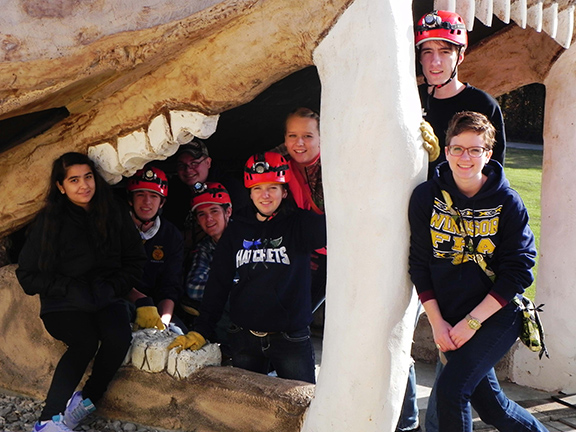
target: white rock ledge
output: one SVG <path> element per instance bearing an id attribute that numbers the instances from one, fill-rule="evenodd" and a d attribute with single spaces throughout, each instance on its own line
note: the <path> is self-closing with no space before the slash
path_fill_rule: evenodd
<path id="1" fill-rule="evenodd" d="M 131 365 L 136 368 L 147 372 L 154 373 L 165 371 L 176 379 L 184 379 L 203 367 L 210 366 L 220 366 L 222 357 L 219 345 L 208 343 L 198 351 L 182 350 L 179 354 L 176 349 L 168 350 L 167 348 L 177 335 L 167 330 L 161 331 L 154 329 L 145 329 L 134 332 L 132 344 L 123 365 Z"/>

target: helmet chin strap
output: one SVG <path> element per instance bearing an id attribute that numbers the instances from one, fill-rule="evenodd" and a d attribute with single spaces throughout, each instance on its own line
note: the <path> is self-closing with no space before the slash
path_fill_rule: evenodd
<path id="1" fill-rule="evenodd" d="M 266 219 L 263 221 L 267 221 L 271 219 L 277 215 L 279 211 L 280 207 L 272 214 L 271 215 L 267 215 L 261 212 L 256 205 L 252 202 L 252 205 L 255 211 L 261 216 Z M 281 202 L 280 206 L 282 204 Z"/>
<path id="2" fill-rule="evenodd" d="M 137 220 L 141 222 L 140 226 L 138 227 L 140 231 L 142 231 L 142 227 L 147 224 L 156 220 L 157 217 L 159 217 L 162 211 L 162 207 L 159 208 L 157 212 L 153 217 L 148 219 L 144 219 L 138 216 L 138 214 L 134 211 L 133 204 L 131 206 L 132 208 L 131 213 Z"/>
<path id="3" fill-rule="evenodd" d="M 136 213 L 137 212 L 133 212 L 134 217 L 143 223 L 140 225 L 140 229 L 143 225 L 149 224 L 148 223 L 152 222 L 158 217 L 159 213 L 156 213 L 152 218 L 148 219 L 143 219 L 139 217 Z"/>
<path id="4" fill-rule="evenodd" d="M 435 93 L 436 89 L 438 89 L 442 88 L 452 82 L 456 75 L 458 66 L 458 62 L 457 63 L 453 69 L 451 74 L 448 80 L 447 80 L 443 83 L 439 85 L 430 84 L 427 79 L 425 75 L 424 74 L 424 79 L 425 83 L 428 87 L 432 87 L 432 91 L 433 92 L 429 93 L 429 96 L 433 97 Z M 463 46 L 459 46 L 457 56 L 458 61 L 460 58 L 460 55 L 462 51 Z"/>

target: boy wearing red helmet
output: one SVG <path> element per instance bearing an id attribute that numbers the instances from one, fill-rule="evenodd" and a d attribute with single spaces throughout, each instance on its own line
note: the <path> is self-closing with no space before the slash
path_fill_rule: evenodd
<path id="1" fill-rule="evenodd" d="M 144 268 L 144 274 L 138 286 L 132 289 L 128 297 L 137 306 L 135 325 L 142 328 L 154 327 L 162 329 L 169 325 L 172 320 L 183 332 L 187 330 L 183 323 L 174 315 L 174 308 L 182 294 L 183 237 L 175 226 L 159 215 L 168 195 L 168 181 L 164 172 L 156 167 L 150 167 L 139 170 L 128 182 L 127 188 L 128 196 L 128 202 L 131 208 L 131 216 L 141 236 L 147 256 L 147 262 Z"/>
<path id="2" fill-rule="evenodd" d="M 207 235 L 198 243 L 186 281 L 187 304 L 197 308 L 201 302 L 208 277 L 215 248 L 230 220 L 232 212 L 232 203 L 228 192 L 221 183 L 209 182 L 201 185 L 201 190 L 193 196 L 190 203 L 191 211 L 194 215 L 198 224 Z"/>
<path id="3" fill-rule="evenodd" d="M 252 205 L 235 214 L 218 243 L 212 264 L 212 270 L 205 290 L 200 312 L 195 324 L 195 331 L 176 338 L 170 347 L 198 349 L 205 344 L 205 339 L 211 337 L 227 300 L 230 296 L 230 316 L 232 323 L 228 337 L 232 352 L 233 366 L 265 374 L 272 363 L 279 377 L 315 383 L 314 351 L 310 338 L 309 324 L 312 320 L 310 288 L 310 251 L 326 245 L 325 217 L 314 212 L 295 208 L 286 198 L 288 193 L 286 187 L 291 175 L 286 159 L 278 153 L 268 152 L 252 156 L 245 165 L 244 184 L 249 189 Z"/>
<path id="4" fill-rule="evenodd" d="M 440 147 L 440 156 L 434 161 L 429 163 L 428 180 L 433 177 L 438 165 L 446 161 L 445 148 L 445 135 L 450 121 L 457 112 L 472 111 L 482 113 L 490 120 L 496 131 L 495 142 L 491 159 L 504 165 L 506 143 L 504 123 L 501 110 L 496 100 L 485 92 L 459 80 L 458 75 L 458 66 L 464 61 L 464 54 L 468 44 L 468 37 L 464 21 L 458 14 L 449 11 L 435 10 L 422 16 L 415 27 L 415 43 L 425 82 L 418 88 L 422 106 L 423 118 L 429 122 L 438 138 Z M 430 432 L 438 432 L 435 388 L 433 388 L 426 413 L 426 430 Z M 415 382 L 414 372 L 411 372 L 412 385 L 407 388 L 406 400 L 416 401 Z M 441 369 L 442 364 L 438 363 L 437 372 Z"/>
<path id="5" fill-rule="evenodd" d="M 428 178 L 432 177 L 437 165 L 446 160 L 444 149 L 445 145 L 445 134 L 450 120 L 456 112 L 467 111 L 479 112 L 487 116 L 496 129 L 496 142 L 492 159 L 504 164 L 506 140 L 502 112 L 496 100 L 485 92 L 459 80 L 458 75 L 458 66 L 463 62 L 468 40 L 465 23 L 461 17 L 453 12 L 436 10 L 422 16 L 415 28 L 415 43 L 417 50 L 417 55 L 421 65 L 425 83 L 419 86 L 419 90 L 424 118 L 432 126 L 440 144 L 440 157 L 429 164 Z"/>
<path id="6" fill-rule="evenodd" d="M 211 267 L 215 249 L 230 220 L 232 212 L 232 203 L 228 192 L 221 183 L 213 182 L 208 182 L 199 186 L 197 192 L 192 198 L 190 203 L 191 211 L 195 218 L 198 225 L 206 234 L 198 243 L 195 249 L 190 269 L 186 278 L 185 285 L 186 295 L 181 299 L 182 307 L 187 314 L 186 318 L 189 326 L 193 326 L 193 320 L 198 314 Z M 223 356 L 230 357 L 227 339 L 227 329 L 230 323 L 228 309 L 226 308 L 215 330 L 216 337 L 214 341 L 221 343 Z"/>

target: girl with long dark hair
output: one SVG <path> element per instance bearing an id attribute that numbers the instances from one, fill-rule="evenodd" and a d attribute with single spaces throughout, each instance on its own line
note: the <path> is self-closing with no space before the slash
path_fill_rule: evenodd
<path id="1" fill-rule="evenodd" d="M 19 282 L 28 295 L 39 294 L 41 303 L 40 315 L 46 329 L 53 337 L 65 343 L 68 347 L 56 368 L 39 421 L 35 425 L 33 431 L 58 432 L 72 430 L 92 411 L 125 358 L 131 342 L 130 314 L 123 297 L 138 283 L 145 260 L 142 243 L 127 210 L 115 201 L 107 184 L 96 171 L 93 162 L 84 154 L 69 152 L 54 160 L 46 204 L 33 225 L 19 258 L 19 267 L 16 272 Z M 81 391 L 75 391 L 92 359 L 94 363 L 91 375 Z"/>

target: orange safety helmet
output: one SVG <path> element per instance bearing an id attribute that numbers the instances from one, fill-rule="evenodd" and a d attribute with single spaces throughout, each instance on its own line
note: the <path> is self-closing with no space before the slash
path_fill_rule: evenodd
<path id="1" fill-rule="evenodd" d="M 191 210 L 194 211 L 198 206 L 206 204 L 213 204 L 222 205 L 226 204 L 232 206 L 231 200 L 228 192 L 222 184 L 215 182 L 207 182 L 195 193 L 190 202 Z"/>
<path id="2" fill-rule="evenodd" d="M 154 192 L 165 198 L 168 196 L 168 180 L 166 174 L 158 168 L 154 167 L 138 170 L 133 177 L 131 177 L 127 185 L 127 191 L 131 193 L 132 192 L 144 190 Z"/>
<path id="3" fill-rule="evenodd" d="M 246 188 L 252 188 L 263 183 L 272 183 L 287 184 L 291 178 L 291 174 L 288 163 L 285 158 L 281 154 L 273 152 L 257 153 L 250 157 L 246 163 L 244 170 L 244 184 Z"/>
<path id="4" fill-rule="evenodd" d="M 466 47 L 468 43 L 467 33 L 465 24 L 462 18 L 454 12 L 439 10 L 435 10 L 424 15 L 418 22 L 415 28 L 415 44 L 417 48 L 424 42 L 432 40 L 442 40 L 456 45 L 462 47 Z"/>

